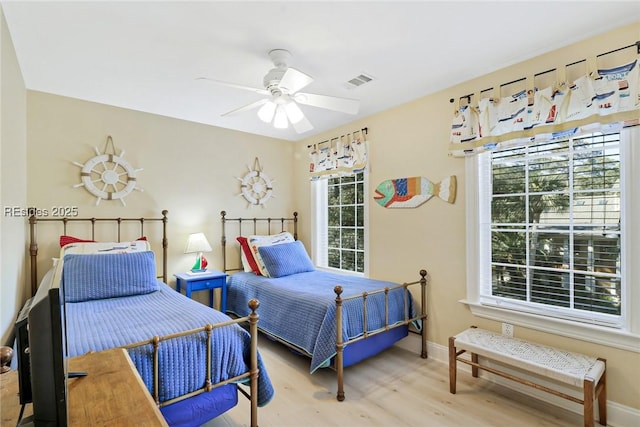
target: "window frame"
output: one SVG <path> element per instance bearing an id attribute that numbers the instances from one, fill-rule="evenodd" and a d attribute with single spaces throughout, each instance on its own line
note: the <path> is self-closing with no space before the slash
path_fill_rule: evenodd
<path id="1" fill-rule="evenodd" d="M 622 226 L 625 231 L 623 258 L 622 280 L 628 285 L 623 286 L 623 313 L 627 313 L 623 320 L 622 327 L 618 329 L 525 312 L 510 308 L 485 304 L 481 302 L 480 289 L 482 285 L 479 279 L 483 263 L 488 266 L 490 254 L 482 250 L 483 230 L 491 227 L 480 227 L 480 202 L 482 181 L 491 178 L 481 167 L 481 158 L 490 154 L 482 153 L 465 158 L 465 172 L 467 179 L 465 184 L 467 241 L 466 249 L 467 269 L 467 298 L 460 301 L 468 306 L 473 314 L 480 317 L 512 324 L 626 350 L 640 352 L 640 286 L 629 286 L 633 283 L 640 283 L 640 266 L 630 260 L 640 259 L 640 225 L 631 219 L 640 216 L 640 192 L 632 191 L 633 183 L 640 182 L 640 126 L 622 129 L 620 136 L 621 178 L 621 192 L 623 200 L 621 207 Z"/>
<path id="2" fill-rule="evenodd" d="M 310 181 L 311 223 L 311 257 L 314 264 L 318 269 L 356 276 L 368 277 L 369 267 L 369 231 L 368 227 L 369 221 L 369 174 L 367 169 L 363 169 L 363 188 L 364 234 L 364 270 L 362 273 L 349 270 L 336 268 L 328 266 L 327 240 L 328 230 L 327 205 L 328 207 L 328 178 L 323 178 Z"/>

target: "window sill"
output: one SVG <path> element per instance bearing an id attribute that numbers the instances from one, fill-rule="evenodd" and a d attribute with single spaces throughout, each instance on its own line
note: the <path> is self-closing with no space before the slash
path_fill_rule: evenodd
<path id="1" fill-rule="evenodd" d="M 501 308 L 483 305 L 476 302 L 465 300 L 459 300 L 469 307 L 473 315 L 484 318 L 501 322 L 507 322 L 511 324 L 593 343 L 614 348 L 640 353 L 640 335 L 625 331 L 590 325 L 586 325 L 555 318 L 548 318 Z"/>
<path id="2" fill-rule="evenodd" d="M 352 271 L 339 269 L 330 267 L 326 267 L 316 266 L 315 269 L 323 271 L 333 273 L 346 275 L 360 277 L 365 277 L 364 273 L 360 273 Z"/>

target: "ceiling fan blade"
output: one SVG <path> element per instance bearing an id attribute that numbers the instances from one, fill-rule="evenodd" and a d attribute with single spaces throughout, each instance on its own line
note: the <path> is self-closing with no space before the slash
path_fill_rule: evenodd
<path id="1" fill-rule="evenodd" d="M 310 76 L 296 69 L 289 67 L 286 71 L 278 85 L 278 87 L 286 93 L 293 94 L 313 82 L 313 78 Z"/>
<path id="2" fill-rule="evenodd" d="M 297 93 L 294 98 L 296 102 L 307 105 L 332 110 L 352 114 L 357 114 L 359 107 L 359 101 L 352 99 L 335 97 L 308 93 Z"/>
<path id="3" fill-rule="evenodd" d="M 271 94 L 267 90 L 259 88 L 255 88 L 253 87 L 226 82 L 208 78 L 206 77 L 199 77 L 195 80 L 206 80 L 221 85 L 239 89 L 251 91 L 260 94 L 267 95 Z"/>
<path id="4" fill-rule="evenodd" d="M 238 114 L 261 106 L 269 101 L 269 99 L 268 98 L 264 98 L 236 109 L 223 114 L 222 113 L 222 117 L 226 117 Z"/>
<path id="5" fill-rule="evenodd" d="M 295 123 L 292 122 L 292 125 L 295 130 L 298 134 L 301 134 L 313 129 L 312 125 L 307 118 L 303 116 L 302 119 Z"/>

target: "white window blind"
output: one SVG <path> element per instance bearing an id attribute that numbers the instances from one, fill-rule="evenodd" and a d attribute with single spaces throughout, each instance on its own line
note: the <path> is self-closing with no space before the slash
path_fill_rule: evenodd
<path id="1" fill-rule="evenodd" d="M 624 171 L 624 162 L 620 154 L 619 133 L 599 134 L 510 148 L 481 155 L 478 160 L 479 198 L 479 264 L 480 284 L 479 295 L 481 303 L 541 315 L 618 328 L 622 327 L 625 315 L 623 270 L 624 254 L 624 222 L 621 217 L 624 194 L 621 177 Z"/>

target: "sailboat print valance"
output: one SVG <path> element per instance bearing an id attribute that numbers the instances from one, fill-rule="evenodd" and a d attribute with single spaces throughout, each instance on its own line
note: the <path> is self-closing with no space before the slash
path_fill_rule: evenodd
<path id="1" fill-rule="evenodd" d="M 368 133 L 368 128 L 364 128 L 354 132 L 317 143 L 308 146 L 310 159 L 309 170 L 311 180 L 322 178 L 329 178 L 341 176 L 351 175 L 363 170 L 367 164 L 367 142 L 366 137 Z"/>
<path id="2" fill-rule="evenodd" d="M 474 106 L 470 103 L 456 108 L 452 122 L 450 138 L 450 153 L 454 156 L 464 156 L 509 145 L 538 142 L 599 131 L 604 132 L 640 124 L 640 42 L 617 50 L 632 48 L 638 50 L 634 59 L 614 67 L 602 68 L 595 66 L 595 59 L 587 61 L 595 70 L 570 82 L 562 78 L 554 85 L 543 88 L 534 87 L 534 76 L 524 79 L 528 88 L 509 96 L 500 97 L 498 93 L 478 100 Z"/>

